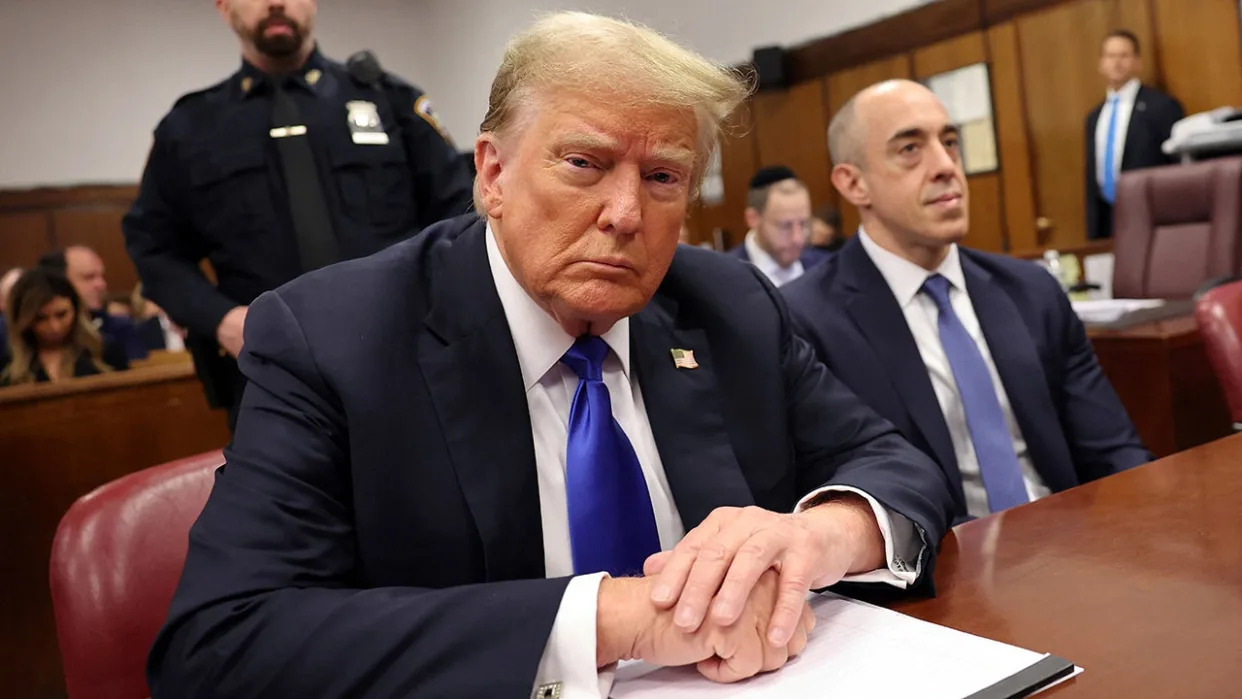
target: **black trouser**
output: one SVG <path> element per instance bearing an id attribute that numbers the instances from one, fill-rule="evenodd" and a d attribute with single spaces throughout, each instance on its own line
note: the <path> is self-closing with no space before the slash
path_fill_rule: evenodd
<path id="1" fill-rule="evenodd" d="M 235 430 L 240 405 L 246 382 L 245 378 L 238 368 L 236 360 L 227 354 L 222 352 L 215 338 L 207 338 L 191 335 L 187 340 L 187 348 L 191 351 L 197 375 L 203 385 L 205 395 L 209 405 L 214 409 L 226 409 L 228 417 L 228 426 L 231 433 Z"/>

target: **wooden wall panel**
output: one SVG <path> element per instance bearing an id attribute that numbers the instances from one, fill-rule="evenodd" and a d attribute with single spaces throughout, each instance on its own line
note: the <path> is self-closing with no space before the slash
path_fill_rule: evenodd
<path id="1" fill-rule="evenodd" d="M 1163 68 L 1164 86 L 1181 101 L 1188 114 L 1204 111 L 1227 105 L 1242 105 L 1242 50 L 1239 38 L 1239 3 L 1235 0 L 1154 0 L 1159 58 Z"/>
<path id="2" fill-rule="evenodd" d="M 1026 107 L 1035 177 L 1037 216 L 1046 217 L 1052 225 L 1046 243 L 1056 247 L 1085 242 L 1084 172 L 1085 168 L 1085 117 L 1103 98 L 1103 88 L 1097 70 L 1100 38 L 1112 28 L 1114 4 L 1108 0 L 1081 0 L 1023 16 L 1016 20 Z"/>
<path id="3" fill-rule="evenodd" d="M 1003 211 L 1001 180 L 999 173 L 992 173 L 975 175 L 968 177 L 969 195 L 969 232 L 964 244 L 972 248 L 992 252 L 1001 253 L 1006 251 L 1005 226 Z"/>
<path id="4" fill-rule="evenodd" d="M 902 54 L 885 59 L 876 61 L 829 75 L 827 79 L 828 114 L 829 120 L 851 97 L 872 84 L 886 80 L 912 77 L 912 68 L 909 54 Z M 853 236 L 859 224 L 859 216 L 856 208 L 841 198 L 840 212 L 842 219 L 842 232 L 848 236 Z"/>
<path id="5" fill-rule="evenodd" d="M 121 221 L 128 207 L 114 206 L 66 209 L 52 212 L 52 226 L 57 246 L 63 249 L 75 245 L 89 246 L 100 255 L 105 265 L 105 275 L 112 293 L 124 293 L 132 289 L 138 282 L 137 272 L 125 249 Z"/>
<path id="6" fill-rule="evenodd" d="M 1003 198 L 1008 249 L 1012 251 L 1035 249 L 1039 244 L 1035 222 L 1035 183 L 1032 170 L 1031 153 L 1016 27 L 1012 22 L 990 28 L 987 33 L 987 48 L 989 53 L 994 115 L 998 142 L 1001 188 Z"/>
<path id="7" fill-rule="evenodd" d="M 47 213 L 26 211 L 24 212 L 0 213 L 0 275 L 12 267 L 28 268 L 33 265 L 38 257 L 52 248 Z"/>
<path id="8" fill-rule="evenodd" d="M 754 98 L 755 130 L 757 141 L 759 166 L 785 165 L 793 169 L 808 187 L 814 206 L 836 202 L 830 179 L 830 159 L 827 146 L 827 130 L 828 120 L 825 110 L 824 83 L 818 79 L 792 87 L 787 91 L 761 93 Z"/>
<path id="9" fill-rule="evenodd" d="M 938 74 L 987 61 L 983 32 L 972 32 L 967 34 L 931 45 L 913 52 L 913 74 L 916 79 L 923 80 Z"/>

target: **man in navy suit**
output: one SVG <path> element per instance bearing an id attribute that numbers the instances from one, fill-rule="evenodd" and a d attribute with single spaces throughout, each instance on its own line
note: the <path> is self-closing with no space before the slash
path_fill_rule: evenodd
<path id="1" fill-rule="evenodd" d="M 923 86 L 909 81 L 890 81 L 863 90 L 834 117 L 829 131 L 834 186 L 860 210 L 861 230 L 831 260 L 782 290 L 797 324 L 833 373 L 941 466 L 952 485 L 958 518 L 986 515 L 1150 460 L 1116 395 L 1100 369 L 1084 329 L 1053 276 L 1029 262 L 959 247 L 968 230 L 968 189 L 962 166 L 958 131 L 935 96 Z"/>
<path id="2" fill-rule="evenodd" d="M 1175 98 L 1155 88 L 1141 84 L 1138 76 L 1141 68 L 1140 42 L 1134 34 L 1126 30 L 1116 30 L 1108 34 L 1102 44 L 1099 70 L 1108 85 L 1106 99 L 1092 110 L 1086 118 L 1085 142 L 1086 146 L 1086 232 L 1089 239 L 1112 237 L 1113 208 L 1117 179 L 1122 171 L 1153 167 L 1177 162 L 1163 152 L 1162 145 L 1170 136 L 1173 125 L 1184 117 L 1183 107 Z"/>
<path id="3" fill-rule="evenodd" d="M 204 511 L 192 529 L 185 571 L 148 667 L 154 697 L 603 697 L 614 662 L 635 657 L 666 665 L 694 664 L 708 678 L 729 682 L 779 668 L 804 647 L 813 621 L 805 602 L 806 591 L 841 581 L 915 587 L 927 580 L 953 504 L 940 469 L 838 382 L 796 335 L 779 294 L 754 268 L 678 243 L 678 232 L 722 121 L 747 93 L 734 75 L 645 29 L 592 15 L 565 13 L 544 18 L 507 48 L 475 147 L 477 216 L 447 220 L 375 256 L 320 269 L 258 298 L 249 309 L 240 364 L 248 379 L 235 438 Z"/>
<path id="4" fill-rule="evenodd" d="M 829 254 L 807 244 L 810 236 L 813 216 L 809 191 L 792 170 L 784 166 L 771 166 L 760 169 L 750 180 L 745 217 L 749 230 L 742 244 L 729 251 L 732 255 L 755 265 L 777 287 L 800 277 L 806 270 L 828 258 Z"/>

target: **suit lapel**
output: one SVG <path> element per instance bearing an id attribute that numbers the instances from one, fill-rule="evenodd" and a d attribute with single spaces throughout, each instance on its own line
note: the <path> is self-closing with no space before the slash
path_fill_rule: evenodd
<path id="1" fill-rule="evenodd" d="M 921 432 L 951 482 L 956 485 L 955 495 L 964 509 L 961 480 L 950 435 L 924 363 L 905 318 L 887 282 L 866 253 L 856 236 L 841 249 L 841 282 L 849 293 L 845 308 L 881 362 L 917 428 Z"/>
<path id="2" fill-rule="evenodd" d="M 1122 148 L 1122 157 L 1120 167 L 1122 171 L 1133 168 L 1138 165 L 1136 158 L 1141 157 L 1137 151 L 1138 145 L 1147 141 L 1144 136 L 1146 132 L 1148 120 L 1147 110 L 1149 106 L 1145 87 L 1139 87 L 1127 126 L 1126 138 Z"/>
<path id="3" fill-rule="evenodd" d="M 994 282 L 990 274 L 964 253 L 961 259 L 969 296 L 1024 439 L 1033 464 L 1048 485 L 1058 491 L 1076 484 L 1072 466 L 1064 449 L 1058 449 L 1064 442 L 1055 407 L 1049 393 L 1046 375 L 1036 348 L 1036 344 L 1017 307 L 1004 289 Z"/>
<path id="4" fill-rule="evenodd" d="M 516 351 L 486 257 L 485 224 L 480 220 L 432 257 L 429 266 L 437 271 L 432 281 L 431 308 L 425 321 L 429 334 L 423 333 L 418 350 L 419 364 L 436 408 L 458 482 L 476 524 L 482 542 L 487 581 L 543 577 L 545 573 L 537 475 L 530 419 Z"/>
<path id="5" fill-rule="evenodd" d="M 643 401 L 666 476 L 685 529 L 693 529 L 715 508 L 723 506 L 747 506 L 755 503 L 732 448 L 723 417 L 716 370 L 706 332 L 701 328 L 679 325 L 676 301 L 658 294 L 644 310 L 631 318 L 631 342 L 632 362 L 642 391 Z M 678 368 L 673 362 L 672 349 L 692 350 L 698 368 Z"/>

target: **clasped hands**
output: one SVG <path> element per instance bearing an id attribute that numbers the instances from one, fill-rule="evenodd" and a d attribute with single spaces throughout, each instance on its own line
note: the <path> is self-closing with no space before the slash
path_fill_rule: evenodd
<path id="1" fill-rule="evenodd" d="M 873 570 L 884 564 L 884 544 L 869 503 L 855 494 L 835 494 L 831 500 L 794 514 L 782 514 L 755 507 L 716 509 L 672 550 L 648 557 L 642 578 L 604 578 L 599 589 L 597 620 L 597 665 L 601 668 L 619 660 L 638 659 L 664 666 L 695 665 L 700 673 L 716 682 L 734 682 L 777 669 L 804 650 L 815 621 L 806 599 L 808 590 L 832 585 L 851 573 Z"/>

